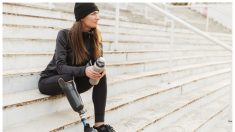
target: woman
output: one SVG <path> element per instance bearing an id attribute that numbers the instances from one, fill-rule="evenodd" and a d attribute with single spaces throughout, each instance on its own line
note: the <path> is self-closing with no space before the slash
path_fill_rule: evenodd
<path id="1" fill-rule="evenodd" d="M 74 80 L 76 84 L 77 90 L 80 94 L 84 92 L 91 88 L 92 86 L 89 82 L 90 78 L 95 80 L 100 79 L 99 83 L 93 87 L 92 100 L 93 100 L 95 115 L 95 124 L 96 125 L 92 126 L 100 132 L 111 132 L 115 130 L 109 125 L 104 124 L 105 109 L 107 92 L 107 84 L 105 72 L 101 73 L 95 72 L 92 68 L 92 66 L 87 65 L 90 61 L 94 65 L 95 60 L 103 54 L 101 42 L 101 35 L 99 31 L 96 27 L 98 22 L 100 18 L 98 13 L 99 13 L 98 7 L 93 3 L 76 3 L 74 8 L 74 12 L 76 21 L 70 29 L 63 29 L 59 31 L 57 36 L 56 43 L 56 49 L 53 58 L 45 70 L 41 72 L 41 76 L 39 80 L 39 91 L 43 94 L 50 95 L 54 95 L 62 93 L 62 89 L 60 87 L 58 83 L 58 79 L 62 78 L 66 81 Z"/>

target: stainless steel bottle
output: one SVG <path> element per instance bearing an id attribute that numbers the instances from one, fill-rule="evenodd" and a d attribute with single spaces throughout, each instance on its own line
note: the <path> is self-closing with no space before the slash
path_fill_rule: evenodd
<path id="1" fill-rule="evenodd" d="M 102 57 L 101 57 L 97 59 L 93 66 L 93 70 L 99 73 L 102 73 L 104 71 L 105 67 L 105 59 Z M 97 85 L 99 82 L 99 80 L 91 79 L 89 81 L 91 85 Z"/>

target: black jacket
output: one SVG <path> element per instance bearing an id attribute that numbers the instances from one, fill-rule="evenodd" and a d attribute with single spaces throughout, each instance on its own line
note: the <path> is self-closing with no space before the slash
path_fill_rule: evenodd
<path id="1" fill-rule="evenodd" d="M 95 61 L 91 58 L 91 54 L 93 50 L 93 46 L 94 44 L 92 40 L 93 35 L 92 31 L 88 32 L 83 32 L 83 37 L 84 43 L 86 48 L 89 53 L 89 59 L 82 64 L 78 65 L 72 65 L 72 50 L 69 46 L 67 36 L 68 38 L 68 29 L 63 29 L 59 31 L 56 40 L 56 47 L 55 52 L 52 59 L 48 65 L 47 66 L 45 70 L 41 72 L 40 76 L 43 77 L 47 77 L 60 74 L 69 74 L 76 77 L 80 77 L 85 76 L 85 69 L 87 65 L 87 63 L 91 61 L 93 64 L 94 62 Z"/>

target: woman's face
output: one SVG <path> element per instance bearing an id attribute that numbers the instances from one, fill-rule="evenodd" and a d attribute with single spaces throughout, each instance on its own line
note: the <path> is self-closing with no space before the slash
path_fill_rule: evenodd
<path id="1" fill-rule="evenodd" d="M 91 13 L 82 19 L 83 27 L 84 29 L 88 29 L 95 28 L 97 27 L 98 21 L 100 18 L 98 13 L 100 12 L 97 11 L 95 11 Z"/>

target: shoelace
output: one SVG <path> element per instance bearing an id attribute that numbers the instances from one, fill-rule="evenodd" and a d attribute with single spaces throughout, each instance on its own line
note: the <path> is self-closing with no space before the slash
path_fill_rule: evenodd
<path id="1" fill-rule="evenodd" d="M 107 124 L 105 126 L 109 131 L 109 129 L 113 131 L 111 132 L 115 132 L 114 128 L 111 126 Z"/>

